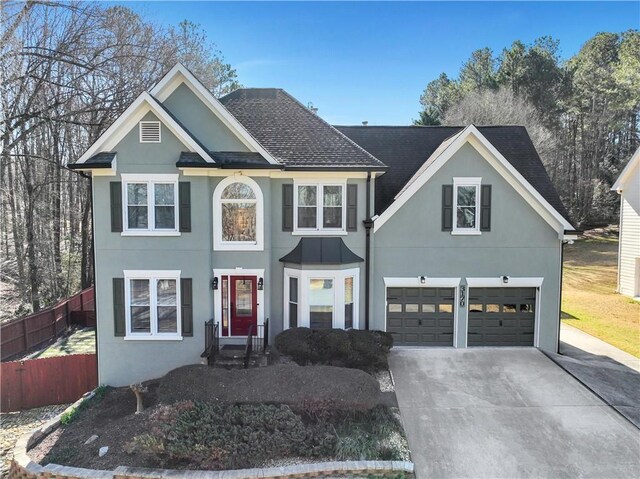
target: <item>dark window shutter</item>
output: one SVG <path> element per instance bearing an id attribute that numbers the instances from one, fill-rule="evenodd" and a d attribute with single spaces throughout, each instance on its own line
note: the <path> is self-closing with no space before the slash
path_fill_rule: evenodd
<path id="1" fill-rule="evenodd" d="M 123 221 L 122 198 L 122 182 L 110 182 L 110 196 L 111 218 L 111 232 L 122 232 L 123 228 L 122 221 Z"/>
<path id="2" fill-rule="evenodd" d="M 126 336 L 125 306 L 125 297 L 124 278 L 113 278 L 113 301 L 114 323 L 114 336 Z"/>
<path id="3" fill-rule="evenodd" d="M 453 227 L 453 185 L 442 185 L 442 231 L 452 231 Z"/>
<path id="4" fill-rule="evenodd" d="M 480 224 L 480 231 L 491 231 L 491 185 L 481 185 L 481 195 Z"/>
<path id="5" fill-rule="evenodd" d="M 293 223 L 294 207 L 293 184 L 284 184 L 282 187 L 282 231 L 293 231 Z"/>
<path id="6" fill-rule="evenodd" d="M 179 232 L 191 232 L 191 212 L 190 189 L 190 182 L 179 182 Z"/>
<path id="7" fill-rule="evenodd" d="M 358 184 L 347 184 L 347 209 L 346 214 L 347 222 L 346 227 L 347 231 L 357 231 L 357 204 Z"/>
<path id="8" fill-rule="evenodd" d="M 180 282 L 181 308 L 181 314 L 182 336 L 193 336 L 193 310 L 192 279 L 188 278 L 181 278 Z"/>

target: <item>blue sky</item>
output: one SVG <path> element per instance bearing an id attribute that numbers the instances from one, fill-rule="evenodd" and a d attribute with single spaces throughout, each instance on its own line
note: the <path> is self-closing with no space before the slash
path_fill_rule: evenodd
<path id="1" fill-rule="evenodd" d="M 443 71 L 456 77 L 460 67 L 473 50 L 487 46 L 498 52 L 517 39 L 530 44 L 537 36 L 550 35 L 559 40 L 563 59 L 576 53 L 584 42 L 600 31 L 620 32 L 640 26 L 640 2 L 455 2 L 409 2 L 405 3 L 369 2 L 341 3 L 255 2 L 126 2 L 127 6 L 153 21 L 171 24 L 187 19 L 199 24 L 237 70 L 240 82 L 246 86 L 284 88 L 305 104 L 312 102 L 324 119 L 334 124 L 358 124 L 365 119 L 374 124 L 408 124 L 418 116 L 420 95 L 427 83 Z"/>

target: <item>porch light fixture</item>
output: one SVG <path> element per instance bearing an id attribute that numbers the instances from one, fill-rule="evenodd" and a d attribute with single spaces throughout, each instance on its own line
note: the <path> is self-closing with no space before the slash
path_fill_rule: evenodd
<path id="1" fill-rule="evenodd" d="M 426 277 L 424 276 L 420 276 L 420 283 L 422 284 L 426 284 Z"/>
<path id="2" fill-rule="evenodd" d="M 263 290 L 264 286 L 264 282 L 262 277 L 261 276 L 258 280 L 257 287 L 258 290 Z"/>
<path id="3" fill-rule="evenodd" d="M 501 278 L 503 283 L 506 284 L 509 282 L 509 276 L 505 275 L 504 274 Z"/>
<path id="4" fill-rule="evenodd" d="M 216 277 L 214 277 L 211 284 L 212 288 L 212 290 L 218 290 L 218 278 Z"/>

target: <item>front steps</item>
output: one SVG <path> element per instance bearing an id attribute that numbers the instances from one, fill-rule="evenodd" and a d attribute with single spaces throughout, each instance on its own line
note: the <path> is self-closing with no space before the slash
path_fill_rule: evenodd
<path id="1" fill-rule="evenodd" d="M 244 369 L 245 345 L 228 345 L 222 346 L 215 358 L 213 365 L 212 367 L 228 369 Z M 253 351 L 249 363 L 249 367 L 262 367 L 267 365 L 268 359 L 268 351 L 266 354 Z"/>

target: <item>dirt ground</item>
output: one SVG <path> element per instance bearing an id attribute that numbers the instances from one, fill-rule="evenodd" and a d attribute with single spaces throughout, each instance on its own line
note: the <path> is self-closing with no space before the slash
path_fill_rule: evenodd
<path id="1" fill-rule="evenodd" d="M 158 400 L 166 404 L 186 399 L 232 403 L 256 403 L 301 405 L 306 401 L 318 401 L 325 402 L 335 409 L 349 408 L 359 408 L 370 409 L 378 403 L 380 388 L 377 380 L 372 376 L 360 370 L 328 366 L 313 366 L 281 365 L 243 370 L 228 370 L 199 365 L 192 365 L 173 370 L 160 380 L 158 391 Z"/>
<path id="2" fill-rule="evenodd" d="M 585 232 L 584 237 L 565 247 L 562 312 L 564 322 L 603 340 L 640 358 L 640 303 L 629 298 L 616 293 L 618 241 L 617 230 L 613 228 L 604 228 Z"/>

